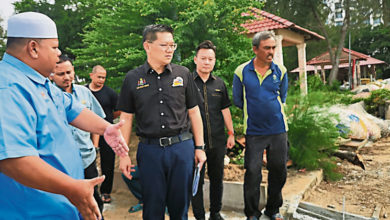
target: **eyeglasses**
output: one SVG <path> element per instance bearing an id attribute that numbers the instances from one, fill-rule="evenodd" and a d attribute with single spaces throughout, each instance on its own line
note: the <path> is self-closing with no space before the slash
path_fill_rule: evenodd
<path id="1" fill-rule="evenodd" d="M 177 48 L 177 44 L 175 43 L 171 44 L 157 44 L 164 50 L 168 50 L 168 48 L 174 50 L 178 49 Z M 149 41 L 148 41 L 150 43 L 154 43 Z"/>
<path id="2" fill-rule="evenodd" d="M 159 44 L 159 46 L 165 50 L 168 50 L 168 48 L 174 50 L 178 49 L 177 48 L 177 44 L 175 43 L 171 44 Z"/>

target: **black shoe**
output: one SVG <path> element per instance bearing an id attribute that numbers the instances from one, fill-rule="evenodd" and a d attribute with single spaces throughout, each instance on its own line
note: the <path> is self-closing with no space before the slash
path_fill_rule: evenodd
<path id="1" fill-rule="evenodd" d="M 209 220 L 224 220 L 224 219 L 220 214 L 219 212 L 217 213 L 210 214 L 210 216 Z"/>

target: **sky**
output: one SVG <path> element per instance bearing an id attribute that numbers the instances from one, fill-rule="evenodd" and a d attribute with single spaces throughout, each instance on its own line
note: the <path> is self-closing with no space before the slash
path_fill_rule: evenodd
<path id="1" fill-rule="evenodd" d="M 10 16 L 14 13 L 14 8 L 12 4 L 12 3 L 18 1 L 16 0 L 0 0 L 0 16 L 3 20 L 1 24 L 1 25 L 5 30 L 7 27 L 7 21 Z"/>

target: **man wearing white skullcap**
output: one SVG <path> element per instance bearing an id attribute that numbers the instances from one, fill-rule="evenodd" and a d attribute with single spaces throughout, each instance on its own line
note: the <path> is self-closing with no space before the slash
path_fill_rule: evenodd
<path id="1" fill-rule="evenodd" d="M 0 207 L 1 219 L 101 219 L 98 207 L 93 197 L 93 187 L 104 180 L 104 176 L 88 180 L 83 180 L 83 166 L 79 150 L 74 141 L 69 128 L 69 124 L 89 132 L 104 135 L 106 140 L 119 156 L 127 155 L 128 148 L 119 130 L 123 122 L 113 125 L 107 122 L 78 103 L 71 96 L 64 93 L 52 84 L 47 78 L 53 71 L 61 53 L 58 47 L 57 31 L 55 23 L 45 15 L 33 12 L 27 12 L 12 16 L 8 21 L 7 42 L 7 48 L 0 66 L 0 101 Z"/>

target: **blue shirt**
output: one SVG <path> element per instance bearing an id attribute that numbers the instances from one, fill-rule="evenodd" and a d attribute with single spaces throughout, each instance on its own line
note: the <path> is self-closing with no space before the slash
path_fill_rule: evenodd
<path id="1" fill-rule="evenodd" d="M 36 156 L 60 171 L 76 179 L 84 179 L 80 153 L 71 134 L 69 122 L 73 121 L 80 113 L 83 107 L 72 99 L 71 94 L 67 95 L 56 87 L 46 78 L 27 65 L 11 55 L 5 53 L 0 65 L 0 160 L 30 156 Z M 64 196 L 50 193 L 24 186 L 0 172 L 0 219 L 79 219 L 79 211 Z"/>
<path id="2" fill-rule="evenodd" d="M 96 151 L 91 139 L 91 135 L 90 133 L 77 128 L 71 125 L 71 129 L 74 139 L 79 147 L 82 158 L 84 169 L 86 169 L 96 158 Z M 92 111 L 101 117 L 105 119 L 105 114 L 102 108 L 97 100 L 94 96 L 89 89 L 84 86 L 72 84 L 72 93 L 73 99 L 80 103 L 85 107 Z"/>
<path id="3" fill-rule="evenodd" d="M 284 133 L 288 130 L 286 117 L 284 111 L 283 104 L 286 101 L 288 85 L 288 81 L 285 67 L 272 62 L 268 71 L 262 76 L 254 69 L 253 58 L 252 60 L 241 65 L 235 70 L 235 74 L 233 80 L 233 99 L 236 106 L 244 110 L 244 133 L 248 135 L 268 135 Z"/>

